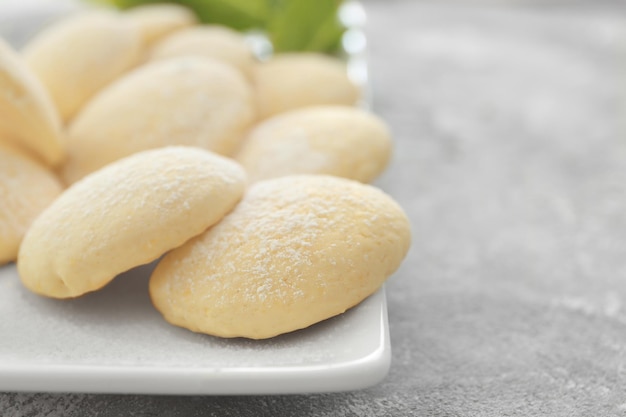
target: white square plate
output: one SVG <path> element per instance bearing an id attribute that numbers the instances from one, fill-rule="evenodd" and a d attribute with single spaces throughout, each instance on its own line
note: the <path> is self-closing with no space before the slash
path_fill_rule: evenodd
<path id="1" fill-rule="evenodd" d="M 152 266 L 141 267 L 122 275 L 102 290 L 73 300 L 52 300 L 32 294 L 21 285 L 14 265 L 0 267 L 0 391 L 34 391 L 155 394 L 276 394 L 326 392 L 358 389 L 374 385 L 386 376 L 390 363 L 390 348 L 384 288 L 344 314 L 305 329 L 263 341 L 240 339 L 222 339 L 195 333 L 169 325 L 151 305 L 147 287 Z M 80 6 L 75 0 L 53 1 L 28 0 L 27 4 L 16 2 L 0 7 L 0 35 L 19 38 L 52 16 L 59 15 Z M 363 107 L 369 107 L 370 101 L 364 34 L 356 29 L 348 32 L 346 48 L 349 74 L 364 90 Z M 363 12 L 359 2 L 347 1 L 341 15 L 362 25 Z"/>
<path id="2" fill-rule="evenodd" d="M 390 362 L 390 350 L 386 303 L 383 289 L 344 314 L 305 329 L 264 341 L 240 339 L 224 339 L 198 334 L 169 325 L 151 305 L 147 289 L 148 279 L 152 266 L 139 267 L 120 276 L 104 289 L 73 300 L 54 300 L 41 297 L 30 292 L 21 285 L 14 265 L 0 267 L 0 391 L 28 391 L 163 394 L 275 394 L 325 392 L 360 389 L 377 383 L 387 375 Z"/>

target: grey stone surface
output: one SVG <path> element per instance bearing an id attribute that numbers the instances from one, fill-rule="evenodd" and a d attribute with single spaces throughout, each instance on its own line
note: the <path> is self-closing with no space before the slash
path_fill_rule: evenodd
<path id="1" fill-rule="evenodd" d="M 0 393 L 2 416 L 302 416 L 617 416 L 626 414 L 626 86 L 626 10 L 613 2 L 552 2 L 551 8 L 525 4 L 480 6 L 427 4 L 406 0 L 367 2 L 376 111 L 390 123 L 397 142 L 393 165 L 377 183 L 399 201 L 411 217 L 415 240 L 406 262 L 387 285 L 393 355 L 391 373 L 381 385 L 363 391 L 322 395 L 235 397 L 192 397 Z"/>

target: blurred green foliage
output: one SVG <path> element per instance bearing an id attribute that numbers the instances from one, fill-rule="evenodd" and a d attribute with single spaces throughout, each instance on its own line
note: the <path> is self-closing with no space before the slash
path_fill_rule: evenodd
<path id="1" fill-rule="evenodd" d="M 331 52 L 338 48 L 341 35 L 344 30 L 337 17 L 337 12 L 342 0 L 175 0 L 174 2 L 188 7 L 194 11 L 202 22 L 226 25 L 239 30 L 258 29 L 265 31 L 268 35 L 276 51 L 316 51 Z M 159 0 L 100 0 L 122 9 L 144 4 L 159 2 Z"/>

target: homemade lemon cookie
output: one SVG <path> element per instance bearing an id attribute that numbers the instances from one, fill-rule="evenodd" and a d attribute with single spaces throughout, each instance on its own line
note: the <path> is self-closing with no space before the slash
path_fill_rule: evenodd
<path id="1" fill-rule="evenodd" d="M 260 118 L 265 118 L 286 111 L 307 106 L 333 104 L 344 105 L 355 105 L 360 96 L 359 88 L 348 78 L 346 64 L 336 58 L 317 53 L 285 53 L 273 55 L 274 57 L 257 65 L 254 72 L 254 81 Z"/>
<path id="2" fill-rule="evenodd" d="M 347 106 L 317 106 L 291 111 L 277 115 L 260 123 L 249 133 L 236 157 L 247 171 L 250 182 L 293 174 L 328 174 L 352 179 L 367 183 L 376 178 L 386 167 L 390 158 L 392 146 L 390 133 L 384 121 L 370 112 Z"/>
<path id="3" fill-rule="evenodd" d="M 238 69 L 247 78 L 251 77 L 252 68 L 255 62 L 253 54 L 243 35 L 228 27 L 217 25 L 202 25 L 188 28 L 178 31 L 165 38 L 154 46 L 151 52 L 151 59 L 156 60 L 180 56 L 195 55 L 204 56 L 222 61 Z"/>
<path id="4" fill-rule="evenodd" d="M 130 21 L 121 18 L 117 13 L 105 11 L 92 11 L 80 13 L 62 20 L 41 31 L 23 50 L 23 57 L 48 90 L 63 120 L 68 121 L 94 93 L 137 63 L 142 53 L 142 43 L 139 31 Z"/>
<path id="5" fill-rule="evenodd" d="M 26 231 L 34 220 L 62 191 L 62 186 L 60 182 L 49 170 L 26 155 L 4 143 L 0 142 L 0 265 L 16 260 L 19 246 Z"/>
<path id="6" fill-rule="evenodd" d="M 59 163 L 63 155 L 63 147 L 61 137 L 61 121 L 49 95 L 41 83 L 16 52 L 0 38 L 0 132 L 4 141 L 10 141 L 29 150 L 47 164 L 54 165 Z"/>
<path id="7" fill-rule="evenodd" d="M 163 3 L 159 4 L 147 4 L 136 6 L 124 12 L 123 16 L 130 21 L 138 28 L 145 46 L 148 46 L 173 32 L 196 24 L 197 20 L 194 14 L 191 10 L 184 6 L 172 3 Z"/>
<path id="8" fill-rule="evenodd" d="M 167 251 L 178 246 L 220 220 L 240 199 L 245 187 L 245 172 L 238 164 L 231 160 L 201 149 L 188 147 L 168 147 L 139 153 L 113 163 L 78 182 L 64 192 L 35 220 L 25 236 L 18 255 L 18 271 L 25 286 L 38 294 L 58 298 L 74 297 L 101 288 L 122 272 L 154 260 Z"/>
<path id="9" fill-rule="evenodd" d="M 117 80 L 91 100 L 69 127 L 67 137 L 67 158 L 61 172 L 62 178 L 68 183 L 72 183 L 87 174 L 113 161 L 139 151 L 170 145 L 196 146 L 228 155 L 234 151 L 255 119 L 255 111 L 251 88 L 241 75 L 229 65 L 203 57 L 180 57 L 148 64 L 133 71 Z"/>
<path id="10" fill-rule="evenodd" d="M 409 223 L 402 209 L 388 196 L 376 188 L 346 179 L 328 176 L 293 176 L 259 182 L 251 186 L 235 209 L 211 229 L 169 253 L 159 262 L 150 279 L 150 294 L 154 305 L 168 322 L 194 331 L 222 337 L 267 338 L 306 327 L 325 319 L 342 313 L 376 291 L 399 266 L 410 245 Z"/>

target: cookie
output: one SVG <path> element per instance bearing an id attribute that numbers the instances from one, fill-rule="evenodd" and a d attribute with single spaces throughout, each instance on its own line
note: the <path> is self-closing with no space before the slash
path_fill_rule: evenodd
<path id="1" fill-rule="evenodd" d="M 124 12 L 123 16 L 134 24 L 138 29 L 141 35 L 144 45 L 148 46 L 168 35 L 176 31 L 193 25 L 197 23 L 197 19 L 191 10 L 186 7 L 172 3 L 163 3 L 159 4 L 145 4 L 134 7 Z"/>
<path id="2" fill-rule="evenodd" d="M 0 265 L 16 260 L 19 246 L 25 233 L 35 218 L 60 195 L 63 189 L 59 180 L 45 167 L 21 152 L 0 142 Z"/>
<path id="3" fill-rule="evenodd" d="M 103 11 L 81 13 L 64 19 L 41 31 L 23 50 L 24 59 L 48 90 L 62 118 L 66 122 L 74 116 L 86 101 L 104 86 L 136 64 L 141 56 L 142 46 L 140 33 L 135 26 L 115 13 Z"/>
<path id="4" fill-rule="evenodd" d="M 251 50 L 244 38 L 239 32 L 224 26 L 216 25 L 201 25 L 181 30 L 167 37 L 155 45 L 151 52 L 151 59 L 156 60 L 180 56 L 195 55 L 204 56 L 222 61 L 231 65 L 239 70 L 245 77 L 249 78 L 255 61 Z"/>
<path id="5" fill-rule="evenodd" d="M 338 59 L 326 55 L 315 53 L 285 53 L 276 55 L 267 61 L 256 65 L 254 73 L 254 82 L 260 118 L 264 118 L 293 109 L 309 106 L 333 104 L 344 105 L 355 105 L 360 97 L 359 89 L 348 77 L 345 64 Z"/>
<path id="6" fill-rule="evenodd" d="M 350 180 L 327 176 L 293 176 L 259 182 L 251 186 L 234 210 L 212 228 L 166 255 L 159 263 L 151 276 L 149 288 L 153 304 L 169 323 L 194 331 L 222 337 L 240 337 L 262 339 L 303 328 L 346 311 L 376 291 L 398 267 L 406 254 L 410 243 L 409 223 L 402 209 L 388 196 L 374 187 Z"/>
<path id="7" fill-rule="evenodd" d="M 120 273 L 152 261 L 218 222 L 240 199 L 245 186 L 245 173 L 239 165 L 231 160 L 201 149 L 186 147 L 167 147 L 138 153 L 118 161 L 86 177 L 66 190 L 34 221 L 24 238 L 18 256 L 18 271 L 25 286 L 36 293 L 55 298 L 75 297 L 102 287 Z"/>
<path id="8" fill-rule="evenodd" d="M 255 119 L 255 111 L 251 88 L 241 75 L 228 65 L 203 57 L 181 57 L 147 64 L 129 73 L 115 82 L 92 99 L 69 127 L 67 138 L 67 159 L 61 171 L 62 178 L 69 184 L 115 160 L 143 150 L 172 145 L 196 146 L 229 156 L 236 148 Z"/>
<path id="9" fill-rule="evenodd" d="M 10 141 L 26 149 L 38 157 L 45 163 L 49 165 L 57 165 L 63 157 L 63 147 L 61 137 L 61 123 L 60 118 L 48 93 L 39 80 L 16 52 L 0 38 L 0 132 L 4 141 Z"/>
<path id="10" fill-rule="evenodd" d="M 346 106 L 315 106 L 283 113 L 267 119 L 256 126 L 245 139 L 236 157 L 246 170 L 251 182 L 282 176 L 298 174 L 328 174 L 356 180 L 367 183 L 375 179 L 386 167 L 390 159 L 392 146 L 390 133 L 385 123 L 377 116 L 364 110 Z"/>

